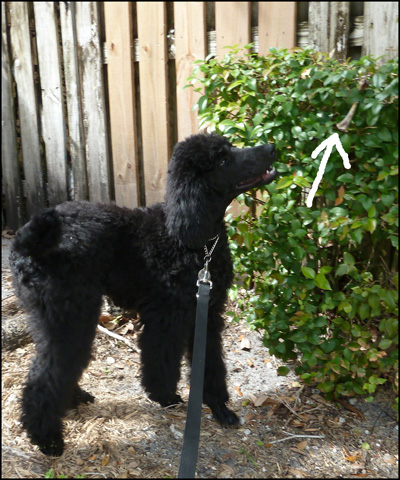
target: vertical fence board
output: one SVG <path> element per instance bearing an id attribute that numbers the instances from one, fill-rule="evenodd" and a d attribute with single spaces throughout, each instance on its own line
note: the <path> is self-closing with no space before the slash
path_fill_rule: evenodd
<path id="1" fill-rule="evenodd" d="M 222 57 L 230 50 L 223 47 L 230 46 L 239 44 L 243 46 L 250 43 L 250 2 L 215 2 L 215 19 L 216 29 L 217 55 Z"/>
<path id="2" fill-rule="evenodd" d="M 37 109 L 37 102 L 34 82 L 30 33 L 28 14 L 28 6 L 26 2 L 10 2 L 10 16 L 11 24 L 10 33 L 12 45 L 12 55 L 13 71 L 17 89 L 20 126 L 21 130 L 22 154 L 26 192 L 26 204 L 28 217 L 45 207 L 45 198 L 42 175 L 38 124 Z"/>
<path id="3" fill-rule="evenodd" d="M 329 2 L 309 2 L 309 45 L 318 50 L 324 52 L 329 51 L 329 33 L 328 26 L 329 6 Z"/>
<path id="4" fill-rule="evenodd" d="M 163 200 L 166 187 L 166 176 L 170 151 L 169 142 L 168 99 L 167 70 L 166 21 L 166 2 L 137 2 L 137 13 L 138 35 L 140 53 L 139 70 L 143 146 L 145 191 L 146 204 L 149 205 Z"/>
<path id="5" fill-rule="evenodd" d="M 193 107 L 199 98 L 201 93 L 196 92 L 191 88 L 182 89 L 187 83 L 186 78 L 192 75 L 195 61 L 206 58 L 206 33 L 205 2 L 174 2 L 175 34 L 175 45 L 176 49 L 175 58 L 176 66 L 177 110 L 178 132 L 178 140 L 181 140 L 190 135 L 198 132 L 198 124 L 197 111 L 193 111 Z"/>
<path id="6" fill-rule="evenodd" d="M 108 201 L 110 197 L 110 181 L 107 126 L 105 117 L 106 113 L 103 77 L 103 68 L 101 47 L 99 35 L 99 18 L 97 2 L 76 2 L 76 23 L 79 67 L 81 78 L 83 119 L 85 139 L 85 151 L 86 155 L 89 195 L 90 201 Z"/>
<path id="7" fill-rule="evenodd" d="M 259 55 L 268 55 L 270 47 L 283 48 L 293 48 L 296 44 L 296 31 L 297 27 L 296 20 L 296 13 L 297 11 L 296 2 L 259 2 L 258 25 L 258 33 Z"/>
<path id="8" fill-rule="evenodd" d="M 60 16 L 62 43 L 64 62 L 65 88 L 66 88 L 67 117 L 69 138 L 69 149 L 72 171 L 71 198 L 75 200 L 84 200 L 88 199 L 88 192 L 84 143 L 83 123 L 81 105 L 81 96 L 78 67 L 76 34 L 75 21 L 75 2 L 60 2 Z"/>
<path id="9" fill-rule="evenodd" d="M 7 222 L 8 226 L 14 230 L 20 227 L 22 223 L 22 187 L 19 170 L 16 142 L 16 135 L 13 94 L 7 36 L 6 31 L 6 15 L 5 8 L 2 8 L 2 114 L 2 179 L 3 191 L 6 199 L 5 206 Z"/>
<path id="10" fill-rule="evenodd" d="M 54 2 L 33 2 L 35 16 L 36 34 L 38 53 L 42 104 L 41 117 L 42 134 L 45 146 L 48 186 L 48 197 L 50 205 L 55 205 L 67 200 L 66 145 L 64 122 L 62 90 L 60 68 L 59 44 L 55 19 Z"/>
<path id="11" fill-rule="evenodd" d="M 330 8 L 329 19 L 330 25 L 329 46 L 328 44 L 329 50 L 335 49 L 334 57 L 338 60 L 343 62 L 347 60 L 347 55 L 350 27 L 350 3 L 346 0 L 341 2 L 330 2 Z"/>
<path id="12" fill-rule="evenodd" d="M 112 152 L 114 177 L 115 199 L 118 205 L 134 208 L 138 206 L 138 163 L 136 133 L 133 58 L 132 13 L 132 2 L 105 2 L 105 24 L 107 45 L 109 102 Z"/>
<path id="13" fill-rule="evenodd" d="M 345 61 L 347 56 L 347 52 L 349 36 L 349 2 L 310 2 L 309 7 L 309 44 L 319 51 L 326 52 L 330 52 L 334 49 L 334 57 L 341 61 Z"/>
<path id="14" fill-rule="evenodd" d="M 363 55 L 383 56 L 381 63 L 398 56 L 398 2 L 364 2 L 364 38 L 362 50 Z"/>

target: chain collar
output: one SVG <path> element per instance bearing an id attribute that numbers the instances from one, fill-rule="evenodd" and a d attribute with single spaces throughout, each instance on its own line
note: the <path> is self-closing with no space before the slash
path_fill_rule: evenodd
<path id="1" fill-rule="evenodd" d="M 199 287 L 200 283 L 205 283 L 209 284 L 211 290 L 212 286 L 211 277 L 208 267 L 208 265 L 211 260 L 212 254 L 217 244 L 219 239 L 219 235 L 217 235 L 211 239 L 210 240 L 210 241 L 215 240 L 214 243 L 209 251 L 206 245 L 204 247 L 205 254 L 204 261 L 204 266 L 202 270 L 198 273 L 198 278 L 197 285 Z"/>
<path id="2" fill-rule="evenodd" d="M 217 234 L 216 236 L 208 240 L 211 241 L 215 240 L 209 252 L 207 247 L 205 244 L 204 249 L 205 254 L 204 261 L 205 263 L 209 263 L 211 261 L 211 257 L 214 250 L 217 244 L 219 239 L 219 235 Z"/>

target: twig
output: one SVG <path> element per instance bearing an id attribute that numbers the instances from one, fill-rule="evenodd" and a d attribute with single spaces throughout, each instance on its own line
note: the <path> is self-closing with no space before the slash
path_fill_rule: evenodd
<path id="1" fill-rule="evenodd" d="M 300 418 L 302 418 L 301 415 L 294 411 L 294 410 L 286 401 L 281 398 L 276 394 L 275 395 L 282 404 L 292 412 L 292 413 Z"/>
<path id="2" fill-rule="evenodd" d="M 326 437 L 323 435 L 308 435 L 296 434 L 292 434 L 288 432 L 282 431 L 286 434 L 291 436 L 284 438 L 269 442 L 267 443 L 272 444 L 292 439 L 295 438 L 320 438 L 322 439 Z"/>
<path id="3" fill-rule="evenodd" d="M 115 333 L 110 331 L 104 327 L 101 326 L 101 325 L 97 325 L 98 328 L 101 332 L 106 334 L 118 340 L 123 342 L 129 346 L 133 351 L 138 352 L 138 351 L 134 345 L 127 339 Z"/>
<path id="4" fill-rule="evenodd" d="M 322 408 L 322 406 L 318 406 L 313 408 L 312 409 L 300 412 L 301 415 L 306 415 L 313 411 L 317 410 Z"/>
<path id="5" fill-rule="evenodd" d="M 297 434 L 294 434 L 290 432 L 287 432 L 283 430 L 283 433 L 290 436 L 292 438 L 325 438 L 325 435 L 321 435 L 317 436 L 313 435 Z"/>
<path id="6" fill-rule="evenodd" d="M 340 130 L 346 132 L 349 126 L 356 111 L 359 102 L 354 102 L 351 107 L 349 111 L 345 117 L 342 121 L 336 124 L 336 127 Z M 361 92 L 364 92 L 368 85 L 366 78 L 362 78 L 360 81 L 358 86 Z"/>
<path id="7" fill-rule="evenodd" d="M 357 108 L 358 104 L 358 102 L 354 102 L 351 107 L 345 118 L 340 122 L 336 124 L 336 127 L 340 130 L 346 132 L 349 126 Z"/>
<path id="8" fill-rule="evenodd" d="M 19 450 L 20 449 L 10 447 L 2 443 L 1 449 L 3 454 L 9 454 L 13 456 L 17 456 L 23 458 L 23 459 L 39 463 L 39 460 L 34 457 L 36 456 L 29 454 L 27 454 Z"/>

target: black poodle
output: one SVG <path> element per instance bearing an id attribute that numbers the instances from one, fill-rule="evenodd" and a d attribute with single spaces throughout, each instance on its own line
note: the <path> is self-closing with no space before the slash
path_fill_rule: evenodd
<path id="1" fill-rule="evenodd" d="M 67 202 L 38 214 L 17 232 L 11 255 L 11 261 L 16 291 L 30 315 L 30 330 L 37 349 L 22 395 L 22 421 L 32 442 L 48 455 L 61 455 L 63 451 L 62 418 L 68 408 L 74 407 L 80 402 L 92 402 L 94 397 L 80 388 L 77 383 L 89 362 L 103 295 L 108 295 L 117 306 L 138 311 L 143 328 L 140 338 L 142 383 L 150 398 L 166 406 L 182 401 L 176 391 L 182 356 L 186 353 L 190 361 L 193 344 L 198 271 L 204 266 L 204 246 L 210 248 L 220 236 L 209 266 L 213 285 L 210 297 L 203 399 L 221 425 L 234 425 L 238 423 L 237 415 L 226 407 L 228 396 L 220 335 L 224 326 L 222 314 L 227 292 L 233 279 L 232 266 L 224 221 L 225 210 L 232 200 L 242 192 L 270 183 L 278 175 L 271 166 L 276 156 L 273 144 L 243 149 L 234 148 L 227 140 L 215 134 L 208 135 L 198 134 L 190 137 L 176 145 L 170 162 L 165 202 L 146 208 L 129 209 L 110 204 L 93 204 L 86 202 Z"/>

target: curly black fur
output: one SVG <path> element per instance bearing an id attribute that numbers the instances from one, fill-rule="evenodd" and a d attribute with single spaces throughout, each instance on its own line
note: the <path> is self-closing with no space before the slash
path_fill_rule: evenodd
<path id="1" fill-rule="evenodd" d="M 221 334 L 224 324 L 222 316 L 227 291 L 233 278 L 232 267 L 223 217 L 226 207 L 239 193 L 272 181 L 277 172 L 269 169 L 275 158 L 274 146 L 268 145 L 247 149 L 234 149 L 226 139 L 216 135 L 195 135 L 176 145 L 170 164 L 165 202 L 146 208 L 129 209 L 110 204 L 94 204 L 86 202 L 68 202 L 40 213 L 18 231 L 12 248 L 11 259 L 15 288 L 30 316 L 30 328 L 37 352 L 30 369 L 22 397 L 22 423 L 32 441 L 47 455 L 59 455 L 63 452 L 62 419 L 67 409 L 74 407 L 80 402 L 92 402 L 94 398 L 78 386 L 78 381 L 89 362 L 103 295 L 107 295 L 119 306 L 139 312 L 143 328 L 139 342 L 141 350 L 142 382 L 151 399 L 165 406 L 181 401 L 176 389 L 180 374 L 180 363 L 184 352 L 191 358 L 196 302 L 196 276 L 203 265 L 204 245 L 212 246 L 210 239 L 219 234 L 220 238 L 210 264 L 213 286 L 210 299 L 203 401 L 211 408 L 216 419 L 223 425 L 236 425 L 239 417 L 225 406 L 228 399 L 221 342 Z"/>

